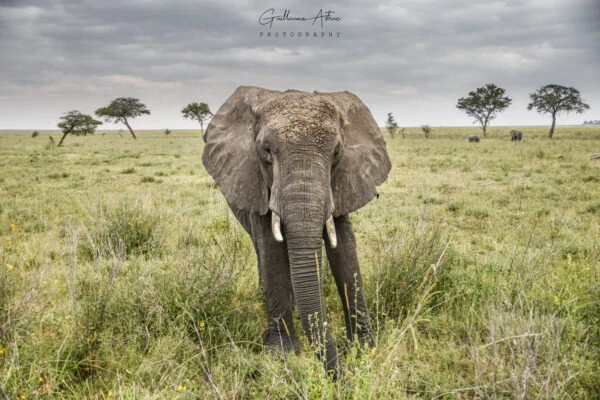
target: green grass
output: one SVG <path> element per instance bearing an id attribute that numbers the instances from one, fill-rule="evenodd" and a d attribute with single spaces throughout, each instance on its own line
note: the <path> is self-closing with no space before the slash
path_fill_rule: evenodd
<path id="1" fill-rule="evenodd" d="M 198 131 L 139 131 L 137 141 L 110 131 L 86 137 L 68 137 L 60 149 L 49 144 L 48 136 L 58 132 L 41 132 L 40 136 L 4 131 L 0 133 L 0 398 L 131 399 L 261 398 L 352 399 L 462 399 L 466 398 L 595 399 L 600 391 L 600 160 L 588 159 L 589 154 L 600 152 L 600 128 L 558 127 L 553 141 L 546 139 L 547 128 L 523 128 L 524 141 L 511 144 L 507 128 L 492 127 L 481 143 L 467 143 L 467 136 L 479 133 L 476 128 L 435 128 L 427 140 L 419 128 L 407 128 L 407 139 L 386 137 L 393 166 L 388 181 L 378 189 L 381 197 L 352 215 L 376 338 L 376 347 L 359 356 L 356 348 L 344 355 L 344 377 L 331 383 L 305 342 L 301 353 L 284 359 L 264 352 L 261 344 L 266 320 L 252 243 L 233 216 L 201 162 L 202 140 Z M 332 277 L 327 274 L 325 292 L 333 333 L 341 345 L 344 332 L 341 306 Z"/>

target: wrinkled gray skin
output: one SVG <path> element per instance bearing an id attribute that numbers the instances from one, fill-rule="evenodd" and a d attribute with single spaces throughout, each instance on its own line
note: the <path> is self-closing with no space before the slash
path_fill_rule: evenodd
<path id="1" fill-rule="evenodd" d="M 470 136 L 469 138 L 468 136 L 468 141 L 471 142 L 480 142 L 480 140 L 479 136 Z"/>
<path id="2" fill-rule="evenodd" d="M 511 130 L 510 133 L 511 137 L 511 141 L 521 141 L 523 136 L 523 135 L 522 131 L 516 130 Z"/>
<path id="3" fill-rule="evenodd" d="M 287 352 L 298 350 L 292 318 L 292 296 L 295 301 L 304 332 L 329 371 L 340 372 L 336 346 L 330 337 L 323 295 L 323 272 L 321 258 L 322 239 L 343 306 L 348 340 L 357 340 L 362 344 L 372 344 L 371 324 L 358 263 L 355 238 L 348 214 L 364 205 L 377 195 L 376 187 L 385 181 L 391 167 L 383 137 L 369 110 L 356 96 L 348 92 L 324 93 L 310 93 L 295 91 L 278 92 L 255 87 L 239 87 L 216 113 L 205 133 L 204 165 L 219 186 L 234 214 L 251 237 L 257 254 L 259 271 L 265 294 L 268 318 L 266 346 Z M 323 225 L 332 216 L 336 232 L 330 237 Z M 278 241 L 273 224 L 280 216 L 282 241 Z"/>

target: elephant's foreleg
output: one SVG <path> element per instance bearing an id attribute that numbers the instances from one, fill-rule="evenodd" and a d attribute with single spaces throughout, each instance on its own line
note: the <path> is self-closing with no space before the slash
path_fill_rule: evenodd
<path id="1" fill-rule="evenodd" d="M 271 228 L 270 213 L 266 216 L 251 216 L 251 233 L 258 259 L 258 268 L 264 291 L 268 318 L 267 335 L 265 339 L 265 346 L 274 349 L 280 349 L 285 352 L 296 351 L 298 347 L 295 335 L 292 317 L 291 288 L 288 255 L 285 245 L 274 240 Z"/>
<path id="2" fill-rule="evenodd" d="M 337 236 L 337 247 L 332 249 L 326 234 L 324 234 L 327 255 L 343 306 L 348 340 L 352 341 L 358 339 L 359 343 L 372 346 L 373 341 L 370 318 L 356 251 L 356 241 L 348 214 L 334 219 Z"/>

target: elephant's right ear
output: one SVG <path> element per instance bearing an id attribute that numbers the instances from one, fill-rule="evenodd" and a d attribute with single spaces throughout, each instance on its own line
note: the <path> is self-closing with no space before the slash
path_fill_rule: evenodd
<path id="1" fill-rule="evenodd" d="M 211 120 L 203 137 L 205 144 L 202 159 L 204 165 L 208 172 L 215 180 L 230 206 L 240 210 L 265 214 L 268 210 L 268 189 L 262 178 L 258 158 L 255 147 L 257 110 L 262 103 L 271 98 L 279 92 L 253 87 L 242 86 L 237 89 L 220 108 Z"/>

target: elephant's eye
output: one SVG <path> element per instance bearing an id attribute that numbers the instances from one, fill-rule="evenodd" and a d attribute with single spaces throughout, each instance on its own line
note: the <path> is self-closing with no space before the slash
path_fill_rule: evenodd
<path id="1" fill-rule="evenodd" d="M 342 146 L 343 145 L 340 144 L 336 145 L 336 146 L 334 150 L 333 157 L 333 159 L 334 163 L 339 161 L 339 160 L 341 157 L 342 150 Z"/>
<path id="2" fill-rule="evenodd" d="M 273 156 L 272 151 L 270 146 L 264 146 L 263 150 L 265 151 L 263 153 L 265 162 L 270 163 L 272 163 L 273 159 Z"/>

